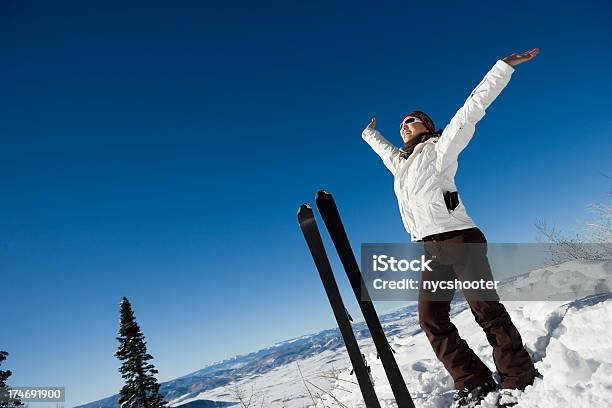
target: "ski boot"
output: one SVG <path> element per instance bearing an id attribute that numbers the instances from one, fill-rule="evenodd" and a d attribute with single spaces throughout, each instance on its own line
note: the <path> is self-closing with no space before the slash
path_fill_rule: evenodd
<path id="1" fill-rule="evenodd" d="M 497 405 L 500 408 L 510 408 L 518 405 L 518 400 L 521 395 L 525 390 L 509 389 L 500 389 L 499 393 L 499 397 Z M 537 379 L 543 379 L 542 375 L 536 368 L 535 372 L 535 376 L 534 380 Z"/>
<path id="2" fill-rule="evenodd" d="M 489 393 L 496 390 L 497 386 L 493 379 L 490 379 L 484 383 L 469 390 L 467 388 L 457 391 L 453 399 L 452 408 L 473 408 L 479 405 Z"/>

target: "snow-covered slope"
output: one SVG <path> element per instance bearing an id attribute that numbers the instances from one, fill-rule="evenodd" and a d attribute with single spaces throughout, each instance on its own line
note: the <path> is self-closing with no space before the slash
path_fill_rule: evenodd
<path id="1" fill-rule="evenodd" d="M 269 348 L 220 363 L 162 385 L 162 389 L 174 406 L 204 400 L 234 402 L 251 400 L 251 407 L 364 407 L 355 379 L 350 373 L 350 364 L 337 329 L 333 329 L 277 344 Z M 521 407 L 609 407 L 612 400 L 612 297 L 607 293 L 569 301 L 504 302 L 521 334 L 526 345 L 544 378 L 518 395 Z M 380 317 L 417 408 L 449 407 L 452 397 L 452 381 L 436 358 L 419 326 L 414 305 Z M 602 288 L 612 287 L 611 262 L 569 262 L 561 265 L 539 269 L 509 283 L 500 291 L 523 292 L 547 289 L 553 298 L 555 290 L 571 287 L 579 293 L 589 290 L 602 293 Z M 476 323 L 465 302 L 457 300 L 452 306 L 453 322 L 474 350 L 491 369 L 495 370 L 489 346 L 483 332 Z M 370 365 L 377 393 L 383 407 L 395 407 L 392 394 L 364 324 L 355 324 L 359 343 Z M 494 395 L 481 406 L 485 408 L 495 407 Z M 110 406 L 100 402 L 89 404 L 97 407 Z"/>

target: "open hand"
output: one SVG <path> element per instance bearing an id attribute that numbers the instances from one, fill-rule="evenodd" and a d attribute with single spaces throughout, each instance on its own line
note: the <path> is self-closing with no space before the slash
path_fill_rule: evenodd
<path id="1" fill-rule="evenodd" d="M 539 48 L 534 48 L 523 53 L 517 54 L 519 53 L 514 53 L 506 57 L 502 60 L 507 63 L 513 67 L 522 63 L 528 61 L 532 59 L 539 54 Z"/>
<path id="2" fill-rule="evenodd" d="M 376 119 L 377 118 L 373 117 L 370 122 L 367 126 L 367 128 L 371 129 L 375 129 L 376 125 Z"/>

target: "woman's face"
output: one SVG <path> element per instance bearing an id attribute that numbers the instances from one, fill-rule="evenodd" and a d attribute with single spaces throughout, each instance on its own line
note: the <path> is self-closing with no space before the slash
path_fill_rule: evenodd
<path id="1" fill-rule="evenodd" d="M 422 134 L 427 132 L 427 128 L 420 122 L 413 122 L 411 123 L 402 123 L 400 130 L 400 133 L 404 142 L 405 143 L 414 138 Z M 403 120 L 409 119 L 408 117 Z"/>

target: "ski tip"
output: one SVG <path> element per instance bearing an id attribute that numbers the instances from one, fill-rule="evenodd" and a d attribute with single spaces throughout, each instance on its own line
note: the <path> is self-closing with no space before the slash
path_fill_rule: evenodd
<path id="1" fill-rule="evenodd" d="M 315 199 L 317 201 L 324 199 L 328 199 L 332 197 L 331 193 L 325 190 L 321 190 L 316 194 Z"/>
<path id="2" fill-rule="evenodd" d="M 300 224 L 306 220 L 314 218 L 314 214 L 312 209 L 309 204 L 304 203 L 299 207 L 297 217 L 298 215 L 298 221 Z"/>

